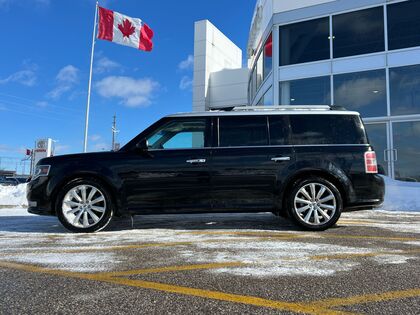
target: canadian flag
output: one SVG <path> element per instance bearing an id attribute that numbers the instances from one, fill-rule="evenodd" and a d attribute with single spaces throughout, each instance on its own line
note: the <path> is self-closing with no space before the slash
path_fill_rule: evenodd
<path id="1" fill-rule="evenodd" d="M 99 6 L 99 27 L 98 38 L 101 39 L 132 47 L 146 51 L 151 51 L 153 47 L 152 39 L 154 34 L 150 27 L 140 19 L 136 18 L 132 18 L 105 8 Z"/>

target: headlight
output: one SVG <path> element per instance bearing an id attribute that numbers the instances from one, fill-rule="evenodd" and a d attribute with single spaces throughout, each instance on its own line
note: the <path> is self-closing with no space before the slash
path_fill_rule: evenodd
<path id="1" fill-rule="evenodd" d="M 33 174 L 32 180 L 33 180 L 39 177 L 44 176 L 48 176 L 50 169 L 50 165 L 37 165 L 35 169 L 34 176 Z"/>

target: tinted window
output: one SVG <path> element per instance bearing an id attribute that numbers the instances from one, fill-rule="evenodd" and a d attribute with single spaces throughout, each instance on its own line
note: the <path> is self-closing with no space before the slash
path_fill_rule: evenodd
<path id="1" fill-rule="evenodd" d="M 331 92 L 330 76 L 326 76 L 324 77 L 319 77 L 315 78 L 303 79 L 291 81 L 285 81 L 280 83 L 280 103 L 283 105 L 331 105 Z"/>
<path id="2" fill-rule="evenodd" d="M 387 9 L 388 19 L 388 41 L 389 49 L 397 49 L 416 46 L 420 46 L 420 0 L 412 0 L 391 5 L 389 5 Z"/>
<path id="3" fill-rule="evenodd" d="M 330 58 L 329 29 L 329 18 L 324 18 L 297 23 L 283 26 L 280 27 L 280 66 L 321 60 Z"/>
<path id="4" fill-rule="evenodd" d="M 354 110 L 360 112 L 363 117 L 368 117 L 387 116 L 386 76 L 385 69 L 380 70 L 366 71 L 362 72 L 337 75 L 334 76 L 334 104 L 342 106 L 350 110 Z"/>
<path id="5" fill-rule="evenodd" d="M 409 66 L 390 69 L 390 91 L 391 113 L 393 115 L 420 114 L 420 65 L 416 65 L 414 66 Z"/>
<path id="6" fill-rule="evenodd" d="M 268 145 L 267 117 L 263 116 L 245 117 L 219 117 L 219 133 L 220 145 L 221 147 L 242 146 L 259 146 Z"/>
<path id="7" fill-rule="evenodd" d="M 333 44 L 334 58 L 384 51 L 385 47 L 384 40 L 384 33 L 383 10 L 382 6 L 376 8 L 368 9 L 344 14 L 333 16 Z"/>
<path id="8" fill-rule="evenodd" d="M 264 66 L 263 79 L 265 79 L 271 71 L 272 69 L 272 34 L 270 34 L 264 46 Z"/>
<path id="9" fill-rule="evenodd" d="M 292 133 L 291 137 L 293 144 L 298 145 L 325 144 L 363 144 L 367 143 L 363 125 L 359 117 L 354 115 L 290 115 L 290 122 Z"/>
<path id="10" fill-rule="evenodd" d="M 203 148 L 205 141 L 206 119 L 196 119 L 194 120 L 179 120 L 171 121 L 159 128 L 147 137 L 149 148 L 154 149 L 180 149 Z"/>
<path id="11" fill-rule="evenodd" d="M 270 138 L 270 144 L 273 145 L 288 145 L 289 143 L 289 131 L 290 127 L 288 117 L 283 115 L 272 115 L 274 116 L 269 116 Z"/>

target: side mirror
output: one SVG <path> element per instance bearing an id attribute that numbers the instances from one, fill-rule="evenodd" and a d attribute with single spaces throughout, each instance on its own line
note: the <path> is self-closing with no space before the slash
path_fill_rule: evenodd
<path id="1" fill-rule="evenodd" d="M 144 152 L 148 151 L 149 147 L 148 148 L 148 143 L 147 139 L 143 139 L 139 141 L 136 145 L 136 149 L 142 152 Z"/>

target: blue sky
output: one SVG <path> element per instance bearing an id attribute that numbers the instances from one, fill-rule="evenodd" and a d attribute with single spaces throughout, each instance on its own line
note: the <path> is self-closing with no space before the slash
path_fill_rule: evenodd
<path id="1" fill-rule="evenodd" d="M 57 140 L 57 154 L 82 152 L 84 123 L 95 0 L 0 0 L 0 25 L 2 41 L 0 52 L 0 156 L 22 156 L 23 148 L 32 147 L 36 138 L 50 137 Z M 119 129 L 118 141 L 124 144 L 150 124 L 162 116 L 173 112 L 190 111 L 192 106 L 192 65 L 194 21 L 208 19 L 245 51 L 255 0 L 182 0 L 178 1 L 166 0 L 146 1 L 128 0 L 124 1 L 102 0 L 100 5 L 127 15 L 143 19 L 155 32 L 153 52 L 149 53 L 99 40 L 96 44 L 89 135 L 89 151 L 95 151 L 110 148 L 112 115 L 117 113 Z M 131 91 L 124 93 L 117 86 L 129 86 Z"/>

